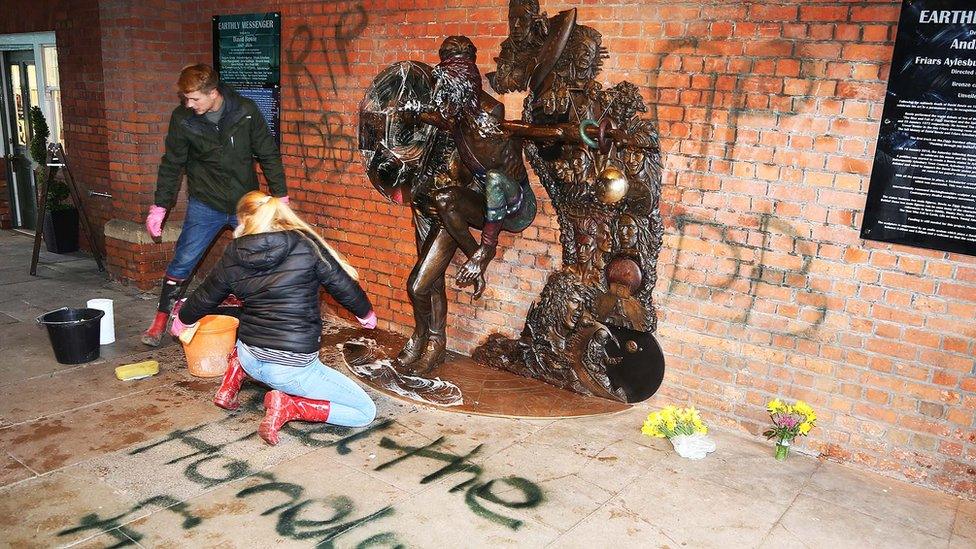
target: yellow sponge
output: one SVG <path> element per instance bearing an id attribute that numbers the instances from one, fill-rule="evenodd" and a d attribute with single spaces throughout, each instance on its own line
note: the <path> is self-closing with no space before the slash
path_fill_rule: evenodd
<path id="1" fill-rule="evenodd" d="M 124 381 L 144 378 L 156 375 L 159 371 L 159 363 L 155 360 L 149 360 L 147 361 L 123 365 L 115 368 L 115 374 L 118 379 Z"/>

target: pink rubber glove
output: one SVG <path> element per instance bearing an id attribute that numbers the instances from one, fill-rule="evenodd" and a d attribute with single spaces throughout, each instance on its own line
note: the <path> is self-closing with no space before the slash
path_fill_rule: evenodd
<path id="1" fill-rule="evenodd" d="M 357 317 L 357 319 L 364 328 L 370 329 L 374 329 L 377 323 L 377 319 L 375 311 L 371 310 L 365 318 L 361 318 Z"/>
<path id="2" fill-rule="evenodd" d="M 281 202 L 287 205 L 288 203 L 289 205 L 289 198 L 286 194 L 285 196 L 279 197 L 278 198 Z"/>
<path id="3" fill-rule="evenodd" d="M 182 333 L 187 327 L 184 323 L 180 320 L 178 315 L 174 315 L 172 321 L 170 332 L 174 337 L 179 337 Z"/>
<path id="4" fill-rule="evenodd" d="M 162 231 L 162 224 L 167 212 L 166 209 L 156 205 L 152 205 L 149 209 L 149 213 L 146 218 L 145 225 L 150 235 L 155 238 L 161 237 Z"/>
<path id="5" fill-rule="evenodd" d="M 173 306 L 171 313 L 172 322 L 171 324 L 170 333 L 175 337 L 179 337 L 180 335 L 187 327 L 179 318 L 179 311 L 186 300 L 185 298 L 177 301 Z"/>

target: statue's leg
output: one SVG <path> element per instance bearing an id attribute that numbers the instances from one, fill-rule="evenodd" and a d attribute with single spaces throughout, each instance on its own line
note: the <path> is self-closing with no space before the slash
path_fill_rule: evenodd
<path id="1" fill-rule="evenodd" d="M 451 186 L 440 189 L 435 193 L 433 202 L 444 228 L 454 239 L 465 255 L 469 258 L 473 255 L 479 245 L 471 234 L 469 228 L 474 227 L 479 229 L 483 227 L 485 220 L 485 199 L 483 195 L 469 188 L 458 186 Z"/>
<path id="2" fill-rule="evenodd" d="M 424 296 L 416 294 L 416 280 L 422 260 L 421 255 L 409 276 L 407 283 L 408 295 L 412 305 L 414 320 L 414 326 L 412 334 L 396 357 L 398 365 L 409 365 L 419 358 L 427 342 L 429 332 L 431 309 L 431 295 Z"/>
<path id="3" fill-rule="evenodd" d="M 411 301 L 414 320 L 413 332 L 397 356 L 395 366 L 408 364 L 417 360 L 425 347 L 429 331 L 429 326 L 432 302 L 427 296 L 416 295 L 414 291 L 416 287 L 415 282 L 422 263 L 436 234 L 437 228 L 428 218 L 420 216 L 414 209 L 413 214 L 413 222 L 415 229 L 415 243 L 417 250 L 417 260 L 407 280 L 408 295 Z"/>
<path id="4" fill-rule="evenodd" d="M 446 346 L 446 315 L 447 311 L 444 275 L 459 245 L 447 231 L 440 229 L 434 233 L 420 260 L 411 275 L 408 291 L 415 306 L 420 303 L 423 312 L 427 314 L 428 330 L 425 344 L 418 359 L 402 366 L 409 373 L 422 375 L 443 363 Z"/>
<path id="5" fill-rule="evenodd" d="M 469 260 L 458 270 L 457 281 L 460 287 L 474 284 L 475 288 L 473 296 L 478 299 L 485 286 L 485 274 L 488 266 L 494 257 L 499 234 L 502 229 L 514 232 L 522 231 L 531 221 L 531 217 L 524 219 L 531 209 L 531 216 L 534 217 L 534 199 L 526 181 L 524 186 L 514 181 L 504 173 L 498 170 L 489 170 L 484 179 L 484 220 L 481 236 L 481 242 L 475 253 L 469 256 Z"/>

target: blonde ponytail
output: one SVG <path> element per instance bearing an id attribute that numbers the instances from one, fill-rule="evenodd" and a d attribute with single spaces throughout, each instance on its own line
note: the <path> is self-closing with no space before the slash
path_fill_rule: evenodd
<path id="1" fill-rule="evenodd" d="M 313 248 L 322 258 L 322 248 L 326 250 L 336 261 L 345 272 L 355 280 L 358 280 L 358 272 L 334 249 L 307 223 L 303 220 L 286 204 L 277 198 L 266 194 L 260 191 L 251 191 L 243 196 L 237 205 L 237 215 L 239 223 L 233 234 L 235 238 L 247 235 L 276 231 L 295 231 L 311 243 Z"/>

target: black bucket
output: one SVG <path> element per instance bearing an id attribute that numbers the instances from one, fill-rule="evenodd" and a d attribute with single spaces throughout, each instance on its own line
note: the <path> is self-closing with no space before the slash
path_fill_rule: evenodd
<path id="1" fill-rule="evenodd" d="M 105 313 L 101 310 L 89 308 L 80 308 L 76 309 L 64 307 L 44 314 L 36 318 L 39 324 L 46 326 L 55 357 L 60 364 L 77 364 L 93 361 L 99 357 L 100 320 Z"/>

